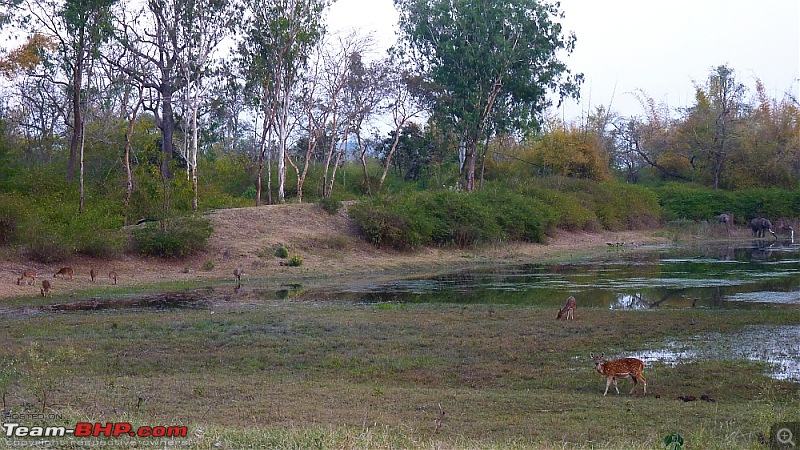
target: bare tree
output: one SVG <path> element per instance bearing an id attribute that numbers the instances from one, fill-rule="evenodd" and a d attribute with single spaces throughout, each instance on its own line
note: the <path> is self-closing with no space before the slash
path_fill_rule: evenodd
<path id="1" fill-rule="evenodd" d="M 691 130 L 691 138 L 703 157 L 709 162 L 712 176 L 714 189 L 718 189 L 724 168 L 735 141 L 733 133 L 736 123 L 740 118 L 745 107 L 744 97 L 746 90 L 745 86 L 737 81 L 733 69 L 723 65 L 713 69 L 707 80 L 706 87 L 696 86 L 696 103 L 694 107 L 689 109 L 685 123 Z"/>
<path id="2" fill-rule="evenodd" d="M 326 0 L 247 0 L 245 4 L 248 17 L 245 36 L 239 47 L 239 51 L 245 63 L 248 79 L 257 86 L 256 92 L 264 106 L 265 124 L 274 127 L 277 136 L 278 192 L 278 202 L 285 201 L 286 152 L 293 119 L 290 112 L 295 88 L 300 78 L 300 74 L 307 64 L 308 58 L 323 34 L 322 12 L 330 3 Z M 262 141 L 262 152 L 266 147 L 266 126 Z"/>
<path id="3" fill-rule="evenodd" d="M 391 165 L 392 159 L 400 143 L 403 128 L 413 119 L 419 117 L 427 111 L 424 103 L 419 101 L 419 97 L 421 78 L 412 76 L 408 71 L 391 69 L 387 81 L 387 98 L 389 102 L 388 110 L 391 114 L 394 126 L 394 138 L 385 158 L 383 171 L 379 181 L 379 190 L 383 185 Z"/>
<path id="4" fill-rule="evenodd" d="M 185 19 L 192 24 L 180 29 L 184 34 L 181 40 L 186 42 L 186 56 L 182 61 L 182 70 L 186 85 L 187 129 L 191 131 L 191 139 L 186 139 L 189 150 L 186 155 L 187 167 L 187 174 L 191 181 L 193 193 L 192 209 L 196 211 L 198 207 L 198 175 L 197 158 L 199 145 L 198 138 L 198 112 L 209 90 L 204 81 L 212 70 L 213 55 L 221 41 L 230 34 L 233 26 L 236 22 L 236 15 L 232 13 L 234 3 L 227 0 L 204 0 L 204 3 L 189 2 L 190 11 L 184 11 Z"/>
<path id="5" fill-rule="evenodd" d="M 347 142 L 357 123 L 352 120 L 353 114 L 353 103 L 348 101 L 348 84 L 351 80 L 352 58 L 356 55 L 362 55 L 369 52 L 372 40 L 369 36 L 362 36 L 355 32 L 350 32 L 330 41 L 322 50 L 324 86 L 322 94 L 321 107 L 325 109 L 325 118 L 324 127 L 330 135 L 329 144 L 326 150 L 323 171 L 323 197 L 330 197 L 333 189 L 337 169 L 341 163 L 347 147 Z"/>
<path id="6" fill-rule="evenodd" d="M 182 59 L 188 43 L 181 42 L 179 38 L 182 34 L 178 28 L 186 23 L 182 18 L 182 11 L 186 5 L 185 0 L 147 0 L 146 5 L 133 18 L 121 20 L 120 41 L 129 53 L 140 60 L 135 70 L 131 67 L 120 66 L 134 81 L 155 95 L 148 98 L 143 105 L 144 109 L 153 113 L 158 127 L 161 131 L 161 175 L 165 178 L 172 178 L 171 165 L 174 145 L 173 140 L 176 124 L 173 108 L 173 99 L 176 92 L 186 87 L 187 81 L 181 70 Z"/>
<path id="7" fill-rule="evenodd" d="M 82 2 L 69 2 L 63 3 L 47 0 L 26 0 L 23 4 L 26 11 L 34 20 L 30 21 L 33 31 L 46 33 L 56 40 L 57 48 L 54 54 L 58 60 L 58 64 L 52 67 L 62 67 L 64 78 L 51 71 L 40 72 L 40 76 L 48 78 L 52 83 L 64 86 L 69 98 L 69 111 L 63 113 L 67 126 L 71 129 L 70 148 L 65 180 L 70 181 L 74 179 L 79 157 L 83 149 L 84 112 L 87 110 L 84 81 L 92 76 L 87 72 L 98 55 L 99 47 L 110 34 L 110 8 L 116 0 L 93 0 Z M 83 208 L 83 198 L 81 197 L 81 212 Z"/>
<path id="8" fill-rule="evenodd" d="M 365 63 L 363 55 L 359 53 L 351 53 L 349 60 L 349 76 L 345 91 L 347 100 L 349 104 L 349 119 L 351 132 L 355 137 L 359 159 L 362 165 L 365 186 L 368 193 L 371 193 L 371 183 L 368 171 L 366 156 L 369 146 L 363 136 L 365 127 L 372 117 L 383 111 L 382 104 L 385 98 L 387 71 L 383 61 Z M 367 41 L 368 47 L 372 45 L 371 39 Z"/>

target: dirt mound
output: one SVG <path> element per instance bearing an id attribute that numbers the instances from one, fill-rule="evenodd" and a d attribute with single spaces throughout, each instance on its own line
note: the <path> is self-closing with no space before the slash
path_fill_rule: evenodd
<path id="1" fill-rule="evenodd" d="M 52 295 L 58 296 L 91 288 L 95 291 L 114 288 L 113 282 L 105 274 L 112 270 L 117 273 L 119 286 L 143 285 L 169 282 L 215 280 L 233 280 L 233 269 L 240 266 L 244 271 L 243 280 L 289 282 L 293 280 L 316 278 L 330 281 L 337 277 L 394 272 L 409 273 L 421 270 L 444 270 L 472 264 L 503 260 L 532 262 L 602 246 L 607 242 L 653 241 L 648 232 L 604 233 L 560 233 L 551 239 L 548 245 L 517 243 L 502 243 L 479 249 L 452 249 L 428 248 L 410 253 L 399 253 L 391 250 L 377 249 L 359 237 L 357 228 L 346 214 L 346 207 L 331 215 L 315 204 L 286 204 L 221 210 L 208 213 L 215 229 L 206 252 L 188 259 L 172 261 L 126 255 L 112 260 L 76 257 L 66 262 L 50 265 L 10 258 L 0 261 L 0 297 L 27 296 L 39 295 L 40 280 L 46 278 L 52 282 Z M 300 268 L 281 265 L 284 260 L 275 256 L 275 249 L 284 245 L 291 255 L 298 255 L 304 260 Z M 38 276 L 34 285 L 15 284 L 24 269 L 37 269 Z M 72 267 L 75 275 L 72 280 L 54 279 L 52 275 L 66 265 Z M 91 267 L 102 275 L 92 283 L 89 274 Z"/>

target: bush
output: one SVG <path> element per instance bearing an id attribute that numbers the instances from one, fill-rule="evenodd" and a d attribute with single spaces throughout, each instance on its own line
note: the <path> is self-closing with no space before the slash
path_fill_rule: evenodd
<path id="1" fill-rule="evenodd" d="M 321 198 L 319 203 L 323 210 L 332 215 L 336 215 L 343 205 L 341 201 L 337 199 L 329 198 Z"/>
<path id="2" fill-rule="evenodd" d="M 281 246 L 276 249 L 274 253 L 276 257 L 285 259 L 289 256 L 289 252 L 287 248 L 285 246 Z"/>
<path id="3" fill-rule="evenodd" d="M 27 248 L 27 256 L 31 259 L 45 264 L 60 262 L 69 258 L 74 252 L 73 248 L 59 236 L 51 232 L 40 232 L 29 237 Z"/>
<path id="4" fill-rule="evenodd" d="M 493 220 L 498 224 L 504 239 L 541 243 L 546 242 L 547 235 L 553 232 L 557 223 L 557 211 L 537 198 L 527 197 L 518 193 L 502 190 L 498 192 L 492 192 L 487 189 L 476 193 L 481 202 L 489 206 L 493 214 Z"/>
<path id="5" fill-rule="evenodd" d="M 379 204 L 368 202 L 361 202 L 348 209 L 349 213 L 369 242 L 379 248 L 385 246 L 399 250 L 409 250 L 417 248 L 421 245 L 420 235 L 412 229 L 406 218 L 398 214 L 387 211 Z"/>
<path id="6" fill-rule="evenodd" d="M 573 196 L 553 190 L 543 189 L 535 189 L 532 194 L 548 206 L 548 211 L 552 212 L 554 216 L 553 220 L 556 227 L 564 230 L 573 231 L 585 230 L 586 231 L 596 231 L 600 228 L 598 219 L 595 213 L 578 199 Z"/>
<path id="7" fill-rule="evenodd" d="M 23 206 L 23 199 L 18 196 L 11 195 L 0 196 L 0 245 L 7 245 L 15 241 L 17 236 L 18 225 L 23 221 L 25 208 Z"/>
<path id="8" fill-rule="evenodd" d="M 193 216 L 185 216 L 162 221 L 158 223 L 149 223 L 133 231 L 132 236 L 133 250 L 143 255 L 154 256 L 171 259 L 181 258 L 193 255 L 205 249 L 209 239 L 213 232 L 213 228 L 209 219 Z"/>
<path id="9" fill-rule="evenodd" d="M 9 235 L 10 239 L 6 244 L 16 244 L 23 247 L 28 257 L 37 261 L 48 263 L 65 260 L 77 253 L 96 257 L 109 257 L 119 254 L 124 248 L 123 238 L 119 230 L 122 223 L 122 216 L 115 207 L 103 199 L 88 202 L 82 215 L 77 212 L 78 204 L 57 194 L 50 197 L 36 199 L 28 202 L 25 207 L 6 217 L 13 219 L 16 232 Z M 4 202 L 0 200 L 0 210 Z"/>
<path id="10" fill-rule="evenodd" d="M 303 259 L 300 255 L 296 254 L 294 254 L 288 261 L 286 265 L 294 267 L 298 267 L 303 264 Z"/>
<path id="11" fill-rule="evenodd" d="M 683 219 L 699 221 L 706 220 L 712 220 L 721 213 L 732 213 L 736 222 L 744 223 L 755 217 L 786 218 L 792 218 L 797 216 L 797 212 L 800 208 L 800 190 L 789 191 L 777 189 L 753 189 L 731 192 L 676 183 L 672 183 L 663 187 L 655 189 L 665 217 L 669 221 Z"/>
<path id="12" fill-rule="evenodd" d="M 604 228 L 613 231 L 654 227 L 659 223 L 660 209 L 657 196 L 650 190 L 637 186 L 611 182 L 598 184 L 592 191 L 593 195 L 591 199 L 594 204 L 594 210 Z"/>
<path id="13" fill-rule="evenodd" d="M 486 190 L 471 194 L 446 190 L 441 191 L 406 194 L 360 202 L 349 209 L 350 215 L 368 240 L 378 247 L 387 246 L 399 250 L 415 249 L 422 245 L 449 245 L 464 248 L 502 239 L 523 240 L 533 242 L 543 242 L 555 223 L 555 212 L 540 200 L 502 190 L 498 191 Z"/>

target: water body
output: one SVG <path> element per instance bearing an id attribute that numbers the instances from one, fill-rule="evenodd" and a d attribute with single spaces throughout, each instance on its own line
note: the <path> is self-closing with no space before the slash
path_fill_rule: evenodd
<path id="1" fill-rule="evenodd" d="M 627 248 L 610 248 L 606 256 L 582 262 L 566 264 L 529 264 L 473 269 L 430 277 L 413 278 L 382 283 L 365 282 L 353 285 L 336 293 L 336 298 L 365 302 L 520 304 L 561 306 L 565 298 L 572 295 L 578 298 L 581 305 L 619 309 L 645 309 L 661 307 L 701 307 L 735 309 L 761 308 L 779 304 L 800 304 L 800 246 L 768 239 L 736 244 L 715 244 L 687 247 L 660 246 Z"/>
<path id="2" fill-rule="evenodd" d="M 606 255 L 583 262 L 564 264 L 526 264 L 473 269 L 440 275 L 377 283 L 366 281 L 328 295 L 332 298 L 360 302 L 513 304 L 560 307 L 569 295 L 576 296 L 580 305 L 627 310 L 641 310 L 655 308 L 701 308 L 751 310 L 763 308 L 782 308 L 800 304 L 800 245 L 767 239 L 734 243 L 715 243 L 682 247 L 670 246 L 610 247 Z M 747 359 L 771 364 L 770 376 L 777 379 L 800 382 L 800 323 L 790 326 L 754 326 L 737 333 L 727 334 L 713 333 L 698 335 L 686 340 L 658 343 L 635 354 L 649 364 L 660 363 L 671 365 L 707 359 Z"/>
<path id="3" fill-rule="evenodd" d="M 650 363 L 659 362 L 671 366 L 689 362 L 707 359 L 747 359 L 753 361 L 768 363 L 771 367 L 769 375 L 775 379 L 800 382 L 800 325 L 792 326 L 748 326 L 742 332 L 728 334 L 714 333 L 699 334 L 685 341 L 669 341 L 660 348 L 641 351 L 631 355 Z"/>

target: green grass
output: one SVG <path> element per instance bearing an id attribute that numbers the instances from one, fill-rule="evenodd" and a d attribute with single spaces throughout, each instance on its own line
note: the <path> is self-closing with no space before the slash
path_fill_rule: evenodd
<path id="1" fill-rule="evenodd" d="M 614 358 L 652 344 L 706 332 L 733 332 L 749 324 L 796 324 L 800 319 L 797 310 L 733 311 L 694 310 L 622 311 L 580 308 L 574 322 L 555 321 L 555 311 L 533 307 L 470 305 L 363 305 L 326 301 L 259 300 L 258 307 L 220 302 L 212 308 L 159 311 L 137 310 L 5 316 L 0 323 L 7 343 L 0 352 L 0 369 L 11 375 L 5 402 L 15 413 L 40 411 L 44 393 L 46 410 L 63 415 L 65 423 L 124 420 L 144 425 L 188 425 L 192 448 L 284 447 L 289 448 L 662 448 L 663 436 L 678 431 L 686 440 L 688 448 L 759 448 L 757 433 L 767 433 L 773 422 L 798 419 L 800 395 L 797 385 L 764 377 L 764 366 L 744 361 L 704 361 L 672 368 L 662 365 L 647 366 L 648 395 L 628 395 L 629 380 L 620 380 L 621 395 L 602 396 L 605 380 L 595 371 L 588 353 L 602 351 Z M 716 402 L 681 402 L 676 396 L 709 394 Z"/>

